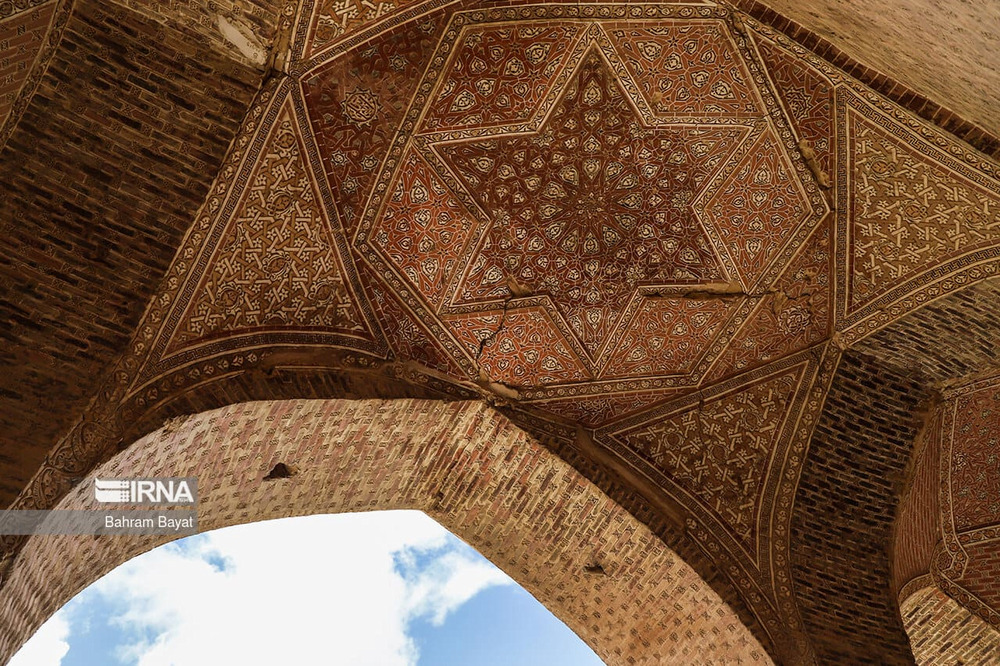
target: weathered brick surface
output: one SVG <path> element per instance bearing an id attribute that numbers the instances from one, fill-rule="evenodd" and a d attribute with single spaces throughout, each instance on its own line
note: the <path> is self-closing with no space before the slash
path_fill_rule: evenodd
<path id="1" fill-rule="evenodd" d="M 283 367 L 273 368 L 270 356 L 251 360 L 246 354 L 242 360 L 253 367 L 249 372 L 234 372 L 229 360 L 219 359 L 198 365 L 202 379 L 207 376 L 205 369 L 213 366 L 218 375 L 211 379 L 199 381 L 189 388 L 179 389 L 178 381 L 188 369 L 183 369 L 153 385 L 167 398 L 159 404 L 141 407 L 133 402 L 126 406 L 126 420 L 131 426 L 123 440 L 130 443 L 151 432 L 170 419 L 248 401 L 292 399 L 308 396 L 315 398 L 425 398 L 450 400 L 475 398 L 477 394 L 443 382 L 432 382 L 397 365 L 391 365 L 368 369 L 325 370 L 315 367 L 320 361 L 315 350 L 305 349 L 284 351 Z M 637 519 L 694 569 L 701 578 L 733 609 L 744 624 L 770 651 L 773 647 L 758 620 L 726 575 L 698 545 L 625 482 L 605 467 L 584 456 L 576 446 L 536 428 L 537 422 L 520 420 L 518 411 L 503 409 L 504 413 L 523 429 L 543 441 L 546 446 Z M 327 354 L 322 362 L 331 364 L 332 358 Z"/>
<path id="2" fill-rule="evenodd" d="M 939 522 L 940 510 L 938 498 L 939 490 L 940 439 L 939 424 L 935 413 L 924 427 L 918 442 L 906 489 L 900 500 L 893 537 L 892 576 L 892 589 L 895 596 L 910 580 L 929 573 L 935 546 L 940 540 Z"/>
<path id="3" fill-rule="evenodd" d="M 775 647 L 760 622 L 745 600 L 741 596 L 727 574 L 696 541 L 670 521 L 644 497 L 613 471 L 583 454 L 575 443 L 562 438 L 554 438 L 549 434 L 539 430 L 537 421 L 525 419 L 523 413 L 504 409 L 504 413 L 520 427 L 540 439 L 559 456 L 651 530 L 672 550 L 683 558 L 699 575 L 735 612 L 743 623 L 773 656 Z"/>
<path id="4" fill-rule="evenodd" d="M 318 399 L 416 398 L 453 400 L 459 398 L 470 399 L 478 396 L 473 392 L 457 390 L 454 385 L 442 384 L 422 385 L 401 380 L 399 375 L 406 372 L 394 365 L 371 370 L 359 368 L 338 370 L 318 368 L 309 363 L 316 357 L 307 350 L 286 352 L 286 363 L 280 368 L 267 367 L 268 358 L 246 362 L 254 367 L 248 372 L 218 370 L 219 375 L 184 390 L 176 390 L 178 375 L 168 376 L 158 385 L 167 399 L 154 405 L 141 406 L 132 400 L 124 409 L 129 427 L 124 438 L 126 442 L 134 441 L 158 428 L 168 419 L 250 401 L 292 399 L 307 396 Z"/>
<path id="5" fill-rule="evenodd" d="M 1000 49 L 1000 5 L 992 0 L 969 0 L 959 3 L 942 0 L 762 0 L 761 4 L 800 24 L 857 60 L 876 77 L 898 81 L 995 134 L 1000 133 L 1000 113 L 996 101 L 1000 95 L 1000 65 L 995 55 Z M 752 4 L 742 0 L 740 4 Z"/>
<path id="6" fill-rule="evenodd" d="M 889 550 L 895 509 L 915 436 L 920 428 L 919 406 L 925 395 L 923 386 L 873 364 L 870 358 L 851 350 L 843 356 L 805 462 L 795 504 L 792 525 L 793 540 L 791 554 L 796 591 L 806 627 L 822 663 L 839 664 L 881 663 L 890 664 L 913 663 L 890 584 Z"/>
<path id="7" fill-rule="evenodd" d="M 994 610 L 1000 608 L 1000 548 L 995 541 L 970 545 L 965 547 L 970 563 L 960 583 L 968 592 L 974 595 L 982 602 Z"/>
<path id="8" fill-rule="evenodd" d="M 953 470 L 951 482 L 955 515 L 941 502 L 942 469 L 939 456 L 949 454 L 950 425 L 942 432 L 940 419 L 955 407 L 948 401 L 933 411 L 922 432 L 928 446 L 908 472 L 908 491 L 899 506 L 893 546 L 892 588 L 895 594 L 908 581 L 935 568 L 933 553 L 942 536 L 941 527 L 957 526 L 961 530 L 993 522 L 966 508 L 973 505 L 991 506 L 994 493 L 975 486 L 971 479 L 992 478 L 986 462 L 991 454 L 995 417 L 990 417 L 992 391 L 982 391 L 977 402 L 960 409 L 954 445 L 964 458 L 975 452 L 976 458 L 962 470 Z M 980 377 L 998 365 L 996 334 L 1000 321 L 1000 284 L 995 280 L 987 280 L 932 302 L 859 343 L 855 349 L 889 372 L 908 378 L 915 385 L 931 390 L 961 384 L 960 379 L 971 375 Z M 1000 602 L 1000 587 L 996 582 L 1000 573 L 1000 552 L 993 541 L 966 547 L 969 560 L 956 571 L 949 571 L 947 575 L 994 609 Z"/>
<path id="9" fill-rule="evenodd" d="M 909 375 L 927 382 L 939 382 L 955 379 L 1000 365 L 1000 345 L 997 345 L 996 331 L 1000 329 L 1000 280 L 987 280 L 934 301 L 857 344 L 855 348 L 893 367 L 896 372 Z"/>
<path id="10" fill-rule="evenodd" d="M 951 599 L 934 585 L 915 592 L 901 603 L 901 613 L 917 663 L 929 666 L 948 666 L 986 664 L 994 663 L 1000 652 L 1000 633 Z"/>
<path id="11" fill-rule="evenodd" d="M 267 51 L 275 37 L 283 6 L 291 4 L 288 0 L 187 0 L 180 2 L 173 0 L 114 0 L 117 4 L 157 21 L 165 21 L 181 26 L 199 36 L 201 41 L 210 44 L 217 52 L 227 54 L 231 59 L 259 68 L 264 66 L 258 54 L 268 55 Z"/>
<path id="12" fill-rule="evenodd" d="M 78 2 L 61 44 L 21 121 L 0 155 L 0 303 L 1 319 L 10 323 L 0 328 L 0 438 L 0 506 L 9 504 L 49 449 L 93 395 L 108 362 L 121 352 L 200 203 L 257 87 L 261 74 L 215 50 L 194 31 L 97 2 Z"/>
<path id="13" fill-rule="evenodd" d="M 504 569 L 586 641 L 608 664 L 768 664 L 772 661 L 727 605 L 675 554 L 636 519 L 559 458 L 481 402 L 401 401 L 287 401 L 248 403 L 201 414 L 147 436 L 93 473 L 106 476 L 195 475 L 199 478 L 199 525 L 203 529 L 304 514 L 407 508 L 422 509 Z M 8 656 L 42 621 L 81 588 L 124 560 L 161 542 L 161 538 L 107 539 L 53 537 L 32 539 L 19 558 L 0 603 L 0 625 L 13 628 L 0 636 L 0 659 Z M 62 501 L 60 508 L 92 506 L 91 484 L 85 481 Z M 290 465 L 295 473 L 287 480 L 264 482 L 262 478 L 278 461 Z M 604 573 L 585 570 L 599 564 Z"/>
<path id="14" fill-rule="evenodd" d="M 248 147 L 275 119 L 251 113 L 224 167 L 219 161 L 261 76 L 259 58 L 248 56 L 221 19 L 252 42 L 265 41 L 279 10 L 263 0 L 176 3 L 127 0 L 105 5 L 82 0 L 20 129 L 0 155 L 5 187 L 0 203 L 0 314 L 14 324 L 0 329 L 0 502 L 21 489 L 49 445 L 65 486 L 43 475 L 20 498 L 49 507 L 68 487 L 73 464 L 88 470 L 99 457 L 83 425 L 59 439 L 100 388 L 100 376 L 140 326 L 123 367 L 134 392 L 123 405 L 111 400 L 86 413 L 92 425 L 124 422 L 131 428 L 119 440 L 124 445 L 173 416 L 255 399 L 315 397 L 447 397 L 479 395 L 464 371 L 436 360 L 414 322 L 428 314 L 396 277 L 376 278 L 395 295 L 385 299 L 370 294 L 397 360 L 413 359 L 436 368 L 406 385 L 377 359 L 382 349 L 370 346 L 343 364 L 345 352 L 297 337 L 289 326 L 274 338 L 248 337 L 224 350 L 191 339 L 190 355 L 144 374 L 132 373 L 161 338 L 171 307 L 186 308 L 192 294 L 176 298 L 195 257 L 213 253 L 200 234 L 215 215 L 223 225 L 228 193 L 256 191 L 265 218 L 286 210 L 266 187 L 246 187 L 268 168 Z M 630 485 L 574 448 L 574 423 L 550 446 L 686 560 L 776 655 L 760 622 L 769 623 L 775 644 L 812 641 L 823 663 L 867 663 L 909 659 L 894 594 L 906 578 L 924 568 L 934 535 L 930 471 L 912 463 L 914 437 L 922 421 L 919 405 L 929 384 L 997 366 L 998 288 L 985 283 L 935 302 L 865 340 L 846 356 L 805 466 L 792 520 L 794 583 L 806 631 L 797 631 L 792 608 L 787 632 L 767 618 L 769 599 L 737 596 L 727 578 L 738 580 L 722 555 L 684 535 Z M 398 125 L 420 83 L 449 10 L 400 26 L 387 16 L 386 33 L 356 38 L 357 52 L 292 69 L 307 87 L 302 104 L 298 80 L 280 79 L 301 120 L 301 174 L 328 175 L 334 197 L 317 190 L 331 221 L 355 231 L 381 169 L 392 186 L 391 170 L 378 166 L 416 125 Z M 765 21 L 882 94 L 953 132 L 958 120 L 873 69 L 857 64 L 816 35 L 776 15 Z M 896 159 L 888 205 L 905 205 L 926 177 L 934 181 L 940 202 L 950 201 L 949 178 L 925 159 Z M 894 137 L 922 132 L 961 159 L 965 149 L 888 104 L 869 119 Z M 801 310 L 800 293 L 783 293 L 759 312 L 775 315 L 775 342 L 785 342 L 816 313 Z M 839 211 L 858 205 L 861 152 L 846 149 L 829 158 L 846 161 L 852 177 L 837 183 Z M 788 571 L 778 561 L 785 549 L 768 550 L 761 598 L 786 594 Z M 236 368 L 235 359 L 296 346 L 298 370 L 249 362 Z M 917 225 L 951 253 L 955 230 L 929 218 Z M 884 233 L 873 259 L 905 250 L 906 238 Z M 142 326 L 138 318 L 172 256 L 177 260 Z M 789 269 L 809 292 L 822 283 L 822 268 Z M 849 80 L 839 84 L 859 114 L 869 92 Z M 470 361 L 442 329 L 427 328 L 458 362 Z M 891 527 L 905 477 L 913 500 L 899 511 L 896 555 Z M 607 386 L 609 415 L 626 403 L 619 387 Z M 346 244 L 337 247 L 345 266 L 362 258 Z M 978 147 L 989 145 L 989 136 L 957 132 Z M 216 256 L 223 262 L 254 254 L 231 249 Z M 852 269 L 840 252 L 835 274 L 848 277 Z M 552 435 L 559 427 L 535 418 L 539 434 Z M 930 272 L 940 256 L 920 259 L 919 271 Z M 112 446 L 123 432 L 108 430 L 100 443 Z M 817 267 L 829 257 L 819 250 L 806 258 Z M 359 78 L 376 59 L 381 76 Z M 986 173 L 993 163 L 969 158 L 971 166 Z M 210 188 L 205 213 L 190 221 Z M 791 163 L 807 176 L 792 143 Z M 859 228 L 849 210 L 842 230 Z M 720 29 L 740 31 L 720 13 Z M 859 134 L 848 134 L 839 145 L 857 145 Z M 900 266 L 890 262 L 877 267 L 890 275 Z M 821 16 L 801 18 L 818 31 Z M 239 281 L 224 270 L 218 284 Z M 185 228 L 191 240 L 178 253 Z M 788 521 L 762 527 L 788 530 Z M 567 2 L 567 12 L 585 11 Z"/>

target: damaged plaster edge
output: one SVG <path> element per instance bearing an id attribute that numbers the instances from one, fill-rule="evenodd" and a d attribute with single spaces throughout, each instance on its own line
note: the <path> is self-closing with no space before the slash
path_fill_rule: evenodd
<path id="1" fill-rule="evenodd" d="M 250 29 L 244 27 L 220 14 L 217 18 L 216 24 L 223 38 L 232 45 L 249 61 L 259 68 L 264 68 L 268 61 L 268 49 Z"/>

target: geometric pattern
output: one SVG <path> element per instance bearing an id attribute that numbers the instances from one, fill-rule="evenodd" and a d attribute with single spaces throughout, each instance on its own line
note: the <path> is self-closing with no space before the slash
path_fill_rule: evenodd
<path id="1" fill-rule="evenodd" d="M 808 141 L 812 149 L 816 151 L 821 170 L 827 174 L 832 174 L 834 155 L 833 145 L 834 103 L 833 87 L 826 78 L 799 58 L 795 58 L 770 41 L 760 40 L 757 45 L 781 100 L 789 113 L 792 122 L 800 137 Z"/>
<path id="2" fill-rule="evenodd" d="M 386 289 L 363 263 L 359 267 L 359 274 L 367 289 L 376 317 L 379 321 L 385 337 L 397 360 L 411 360 L 430 368 L 460 378 L 467 375 L 424 327 L 413 314 L 409 312 L 390 289 Z"/>
<path id="3" fill-rule="evenodd" d="M 943 164 L 932 161 L 886 129 L 856 113 L 848 112 L 851 149 L 848 154 L 853 185 L 852 261 L 854 266 L 850 305 L 853 310 L 862 307 L 928 267 L 969 252 L 976 248 L 1000 243 L 1000 182 L 989 189 L 963 177 Z"/>
<path id="4" fill-rule="evenodd" d="M 774 104 L 761 97 L 751 58 L 723 20 L 671 20 L 631 24 L 544 18 L 522 11 L 516 20 L 498 20 L 499 9 L 488 17 L 471 11 L 455 13 L 434 53 L 422 55 L 428 66 L 377 175 L 361 217 L 351 214 L 352 245 L 385 284 L 401 284 L 399 295 L 410 312 L 420 313 L 428 330 L 442 324 L 449 333 L 440 340 L 462 366 L 517 389 L 530 401 L 623 392 L 664 397 L 681 388 L 696 386 L 761 299 L 781 276 L 807 276 L 807 286 L 786 285 L 792 299 L 820 299 L 810 273 L 785 270 L 827 208 Z M 354 103 L 358 124 L 380 122 L 368 109 L 385 106 L 384 96 L 367 83 L 355 102 L 326 81 L 332 71 L 309 81 L 311 91 L 328 90 L 322 117 Z M 796 331 L 817 328 L 805 302 L 779 306 L 781 324 Z M 341 136 L 318 128 L 320 148 L 343 142 Z M 622 417 L 594 404 L 586 421 L 599 413 Z M 658 12 L 683 14 L 683 8 L 664 8 Z M 550 6 L 538 11 L 558 13 L 564 10 Z"/>
<path id="5" fill-rule="evenodd" d="M 802 379 L 804 366 L 798 365 L 786 371 L 733 392 L 692 406 L 646 425 L 620 433 L 616 437 L 664 474 L 672 482 L 710 509 L 742 544 L 748 553 L 756 553 L 757 511 L 768 468 L 781 432 L 794 403 L 793 399 Z"/>
<path id="6" fill-rule="evenodd" d="M 578 25 L 571 24 L 551 27 L 489 28 L 468 31 L 452 60 L 452 66 L 443 79 L 436 97 L 429 107 L 429 116 L 424 125 L 426 130 L 439 131 L 472 126 L 486 126 L 525 120 L 535 113 L 542 98 L 563 64 L 580 29 Z M 530 41 L 530 48 L 522 48 L 525 41 Z"/>
<path id="7" fill-rule="evenodd" d="M 688 373 L 704 351 L 721 331 L 722 326 L 734 309 L 735 303 L 726 299 L 702 300 L 675 298 L 646 298 L 630 323 L 617 348 L 611 355 L 602 375 L 609 378 L 618 377 Z"/>
<path id="8" fill-rule="evenodd" d="M 718 189 L 704 204 L 712 219 L 728 221 L 719 225 L 722 244 L 736 265 L 748 288 L 754 284 L 783 246 L 811 213 L 793 175 L 794 170 L 779 150 L 777 138 L 768 130 L 730 176 L 725 186 Z"/>
<path id="9" fill-rule="evenodd" d="M 997 572 L 1000 568 L 1000 379 L 995 372 L 990 375 L 947 390 L 938 413 L 942 442 L 940 464 L 940 503 L 942 535 L 931 570 L 939 587 L 951 597 L 994 627 L 1000 630 L 1000 588 L 996 586 Z"/>
<path id="10" fill-rule="evenodd" d="M 580 396 L 568 400 L 548 401 L 529 403 L 531 407 L 540 409 L 564 419 L 568 419 L 589 428 L 595 428 L 634 413 L 641 411 L 655 404 L 677 396 L 683 389 L 614 394 L 606 394 L 588 397 Z"/>
<path id="11" fill-rule="evenodd" d="M 439 39 L 440 21 L 436 20 L 426 19 L 408 23 L 382 36 L 367 48 L 354 50 L 328 62 L 306 76 L 302 86 L 308 108 L 310 122 L 333 195 L 337 215 L 349 236 L 355 231 L 364 205 L 370 195 L 381 157 L 389 148 L 410 99 Z"/>
<path id="12" fill-rule="evenodd" d="M 991 525 L 1000 525 L 1000 387 L 991 387 L 985 390 L 969 394 L 958 399 L 955 407 L 954 438 L 951 444 L 951 486 L 956 489 L 952 492 L 952 507 L 955 529 L 961 532 Z"/>
<path id="13" fill-rule="evenodd" d="M 405 161 L 396 186 L 373 234 L 373 242 L 427 298 L 433 306 L 441 305 L 444 288 L 456 268 L 458 252 L 466 243 L 473 225 L 464 212 L 460 204 L 448 191 L 433 171 L 429 169 L 421 158 L 411 152 Z"/>
<path id="14" fill-rule="evenodd" d="M 1000 169 L 941 131 L 928 128 L 872 97 L 842 86 L 836 90 L 836 124 L 838 157 L 837 188 L 845 200 L 837 207 L 838 310 L 845 341 L 850 344 L 934 298 L 997 273 L 1000 253 Z"/>
<path id="15" fill-rule="evenodd" d="M 609 35 L 655 114 L 665 117 L 692 117 L 701 119 L 726 116 L 744 118 L 761 116 L 763 107 L 750 82 L 751 76 L 725 33 L 724 25 L 716 22 L 674 22 L 664 21 L 648 27 L 639 24 L 620 29 L 609 30 Z"/>
<path id="16" fill-rule="evenodd" d="M 550 293 L 566 320 L 594 359 L 598 356 L 635 288 L 641 283 L 688 284 L 725 280 L 725 276 L 687 202 L 719 165 L 722 156 L 734 149 L 740 133 L 731 129 L 703 131 L 645 130 L 598 53 L 591 52 L 578 70 L 564 96 L 535 136 L 494 139 L 442 147 L 441 152 L 467 189 L 474 193 L 493 225 L 458 288 L 458 304 L 505 296 L 505 277 L 513 277 L 538 293 Z M 675 167 L 661 167 L 655 156 L 668 151 L 677 158 Z M 703 147 L 697 154 L 685 148 L 691 144 Z"/>
<path id="17" fill-rule="evenodd" d="M 32 64 L 37 56 L 52 22 L 53 15 L 59 3 L 55 2 L 48 2 L 29 11 L 29 2 L 22 2 L 16 3 L 3 3 L 7 7 L 0 7 L 0 79 L 0 127 L 6 122 L 7 116 L 28 76 L 32 71 Z M 21 13 L 15 15 L 7 13 L 24 9 Z M 35 0 L 31 5 L 41 4 Z"/>
<path id="18" fill-rule="evenodd" d="M 367 328 L 343 277 L 344 273 L 329 224 L 323 214 L 304 157 L 304 150 L 296 134 L 290 105 L 286 102 L 264 147 L 243 198 L 218 246 L 219 250 L 201 282 L 173 338 L 173 346 L 183 346 L 192 341 L 263 328 L 313 329 L 367 337 Z"/>
<path id="19" fill-rule="evenodd" d="M 711 382 L 737 372 L 746 371 L 819 343 L 830 335 L 832 320 L 832 265 L 833 243 L 832 216 L 828 216 L 804 244 L 800 252 L 785 270 L 773 287 L 760 298 L 751 317 L 716 362 L 708 377 Z"/>
<path id="20" fill-rule="evenodd" d="M 388 16 L 411 5 L 417 4 L 418 0 L 365 0 L 361 1 L 341 0 L 318 0 L 315 5 L 310 26 L 311 33 L 307 42 L 304 57 L 309 58 L 318 53 Z"/>
<path id="21" fill-rule="evenodd" d="M 250 114 L 208 199 L 114 381 L 145 416 L 178 395 L 168 383 L 196 365 L 235 376 L 275 345 L 352 347 L 351 362 L 389 382 L 432 377 L 444 395 L 464 395 L 501 384 L 516 390 L 503 408 L 562 436 L 578 425 L 593 429 L 593 446 L 673 499 L 689 536 L 734 584 L 788 663 L 809 652 L 792 590 L 789 541 L 798 474 L 843 343 L 862 326 L 898 317 L 924 298 L 960 288 L 956 275 L 978 279 L 1000 251 L 1000 182 L 993 164 L 786 39 L 716 3 L 491 5 L 454 11 L 446 0 L 349 3 L 318 0 L 294 44 L 308 52 L 259 95 L 269 113 Z M 945 589 L 967 606 L 994 606 L 989 578 L 969 575 L 999 565 L 995 544 L 1000 541 L 996 393 L 951 397 L 955 424 L 941 499 L 952 517 L 936 564 Z M 821 193 L 797 143 L 805 139 L 837 187 Z M 55 497 L 59 486 L 39 474 L 27 501 Z M 270 103 L 267 90 L 290 90 L 292 104 Z M 167 343 L 177 358 L 156 358 L 146 350 Z M 369 304 L 388 350 L 368 327 Z M 155 374 L 172 363 L 177 375 Z"/>
<path id="22" fill-rule="evenodd" d="M 511 308 L 501 313 L 452 315 L 446 319 L 454 332 L 490 379 L 519 387 L 536 383 L 568 383 L 586 379 L 591 375 L 571 349 L 570 343 L 551 322 L 545 309 L 537 307 Z"/>

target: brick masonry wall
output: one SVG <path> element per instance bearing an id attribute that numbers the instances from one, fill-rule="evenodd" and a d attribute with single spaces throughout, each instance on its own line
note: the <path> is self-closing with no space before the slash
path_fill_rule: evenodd
<path id="1" fill-rule="evenodd" d="M 899 617 L 897 601 L 891 590 L 889 556 L 892 527 L 899 495 L 915 437 L 921 425 L 920 406 L 926 395 L 922 386 L 873 363 L 871 358 L 850 350 L 843 355 L 804 464 L 793 513 L 791 558 L 796 592 L 805 624 L 822 664 L 912 663 L 906 635 Z"/>
<path id="2" fill-rule="evenodd" d="M 6 506 L 23 486 L 57 438 L 63 434 L 96 391 L 102 372 L 125 346 L 204 196 L 261 80 L 261 73 L 217 51 L 194 31 L 105 3 L 78 1 L 61 44 L 17 128 L 0 153 L 0 176 L 5 192 L 0 199 L 0 302 L 10 321 L 0 329 L 0 433 L 0 505 Z"/>
<path id="3" fill-rule="evenodd" d="M 940 436 L 937 419 L 932 417 L 925 426 L 918 441 L 908 486 L 901 498 L 893 536 L 892 577 L 892 593 L 897 596 L 901 588 L 916 577 L 927 574 L 930 570 L 934 549 L 940 539 L 940 510 L 938 498 L 939 488 Z"/>
<path id="4" fill-rule="evenodd" d="M 174 0 L 114 0 L 118 5 L 157 21 L 168 21 L 198 35 L 202 42 L 210 43 L 215 51 L 227 54 L 232 60 L 259 68 L 264 66 L 255 55 L 261 51 L 265 56 L 278 28 L 282 5 L 289 5 L 288 0 L 187 0 L 181 3 Z"/>
<path id="5" fill-rule="evenodd" d="M 960 581 L 964 588 L 995 611 L 1000 607 L 1000 549 L 996 541 L 964 546 L 969 558 L 969 564 Z"/>
<path id="6" fill-rule="evenodd" d="M 995 370 L 1000 360 L 994 334 L 1000 324 L 1000 280 L 987 280 L 932 302 L 857 344 L 853 349 L 869 358 L 872 366 L 909 379 L 912 384 L 932 393 Z M 931 568 L 933 549 L 941 539 L 938 449 L 943 443 L 938 441 L 940 424 L 931 422 L 923 429 L 929 448 L 907 472 L 909 490 L 902 498 L 899 506 L 893 546 L 892 588 L 895 594 L 912 578 L 925 573 Z M 995 605 L 995 599 L 1000 598 L 996 581 L 1000 570 L 1000 554 L 993 541 L 967 548 L 971 561 L 963 574 L 962 584 L 988 604 Z M 940 409 L 933 412 L 940 417 Z"/>
<path id="7" fill-rule="evenodd" d="M 266 519 L 315 513 L 412 508 L 423 510 L 499 565 L 584 639 L 608 664 L 768 664 L 772 661 L 733 612 L 689 566 L 635 518 L 559 458 L 482 402 L 300 400 L 248 403 L 196 415 L 149 435 L 94 472 L 98 476 L 196 475 L 199 479 L 199 520 L 202 530 Z M 32 538 L 19 556 L 0 605 L 0 625 L 13 628 L 0 637 L 0 659 L 7 658 L 40 623 L 79 590 L 121 562 L 156 545 L 159 539 Z M 93 506 L 89 482 L 82 483 L 62 501 L 60 508 Z M 278 461 L 293 466 L 292 478 L 265 482 L 263 477 Z M 588 573 L 585 568 L 599 563 L 604 573 Z"/>
<path id="8" fill-rule="evenodd" d="M 994 663 L 995 658 L 1000 652 L 1000 633 L 951 599 L 935 586 L 930 586 L 913 593 L 901 603 L 901 612 L 917 663 L 932 666 L 950 666 Z"/>
<path id="9" fill-rule="evenodd" d="M 568 440 L 555 438 L 537 428 L 537 424 L 511 409 L 503 412 L 520 427 L 540 439 L 559 456 L 651 530 L 664 543 L 687 562 L 705 582 L 709 584 L 736 613 L 745 626 L 774 654 L 775 647 L 759 621 L 726 574 L 696 541 L 667 520 L 650 502 L 613 471 L 583 454 L 574 441 L 572 431 Z"/>
<path id="10" fill-rule="evenodd" d="M 807 28 L 868 67 L 907 86 L 994 134 L 1000 133 L 1000 109 L 995 102 L 1000 96 L 1000 63 L 996 56 L 1000 49 L 1000 5 L 992 0 L 966 0 L 960 3 L 943 0 L 761 0 L 763 4 Z"/>
<path id="11" fill-rule="evenodd" d="M 895 372 L 909 375 L 929 383 L 956 379 L 1000 365 L 1000 347 L 996 343 L 996 331 L 1000 329 L 1000 280 L 987 280 L 934 301 L 857 344 L 854 348 L 891 366 Z"/>

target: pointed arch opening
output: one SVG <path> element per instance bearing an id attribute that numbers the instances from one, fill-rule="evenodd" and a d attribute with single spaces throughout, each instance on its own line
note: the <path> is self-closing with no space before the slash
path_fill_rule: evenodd
<path id="1" fill-rule="evenodd" d="M 202 531 L 262 520 L 316 514 L 398 509 L 419 509 L 472 546 L 520 584 L 589 645 L 608 664 L 772 663 L 768 655 L 735 613 L 697 573 L 638 520 L 562 460 L 483 402 L 408 400 L 286 400 L 237 404 L 179 419 L 142 438 L 97 469 L 62 500 L 58 509 L 93 508 L 92 477 L 196 476 L 199 484 L 198 525 Z M 7 659 L 52 613 L 92 581 L 136 555 L 172 539 L 160 535 L 139 537 L 31 536 L 18 558 L 5 585 L 0 625 L 11 628 L 0 637 L 0 659 Z"/>

